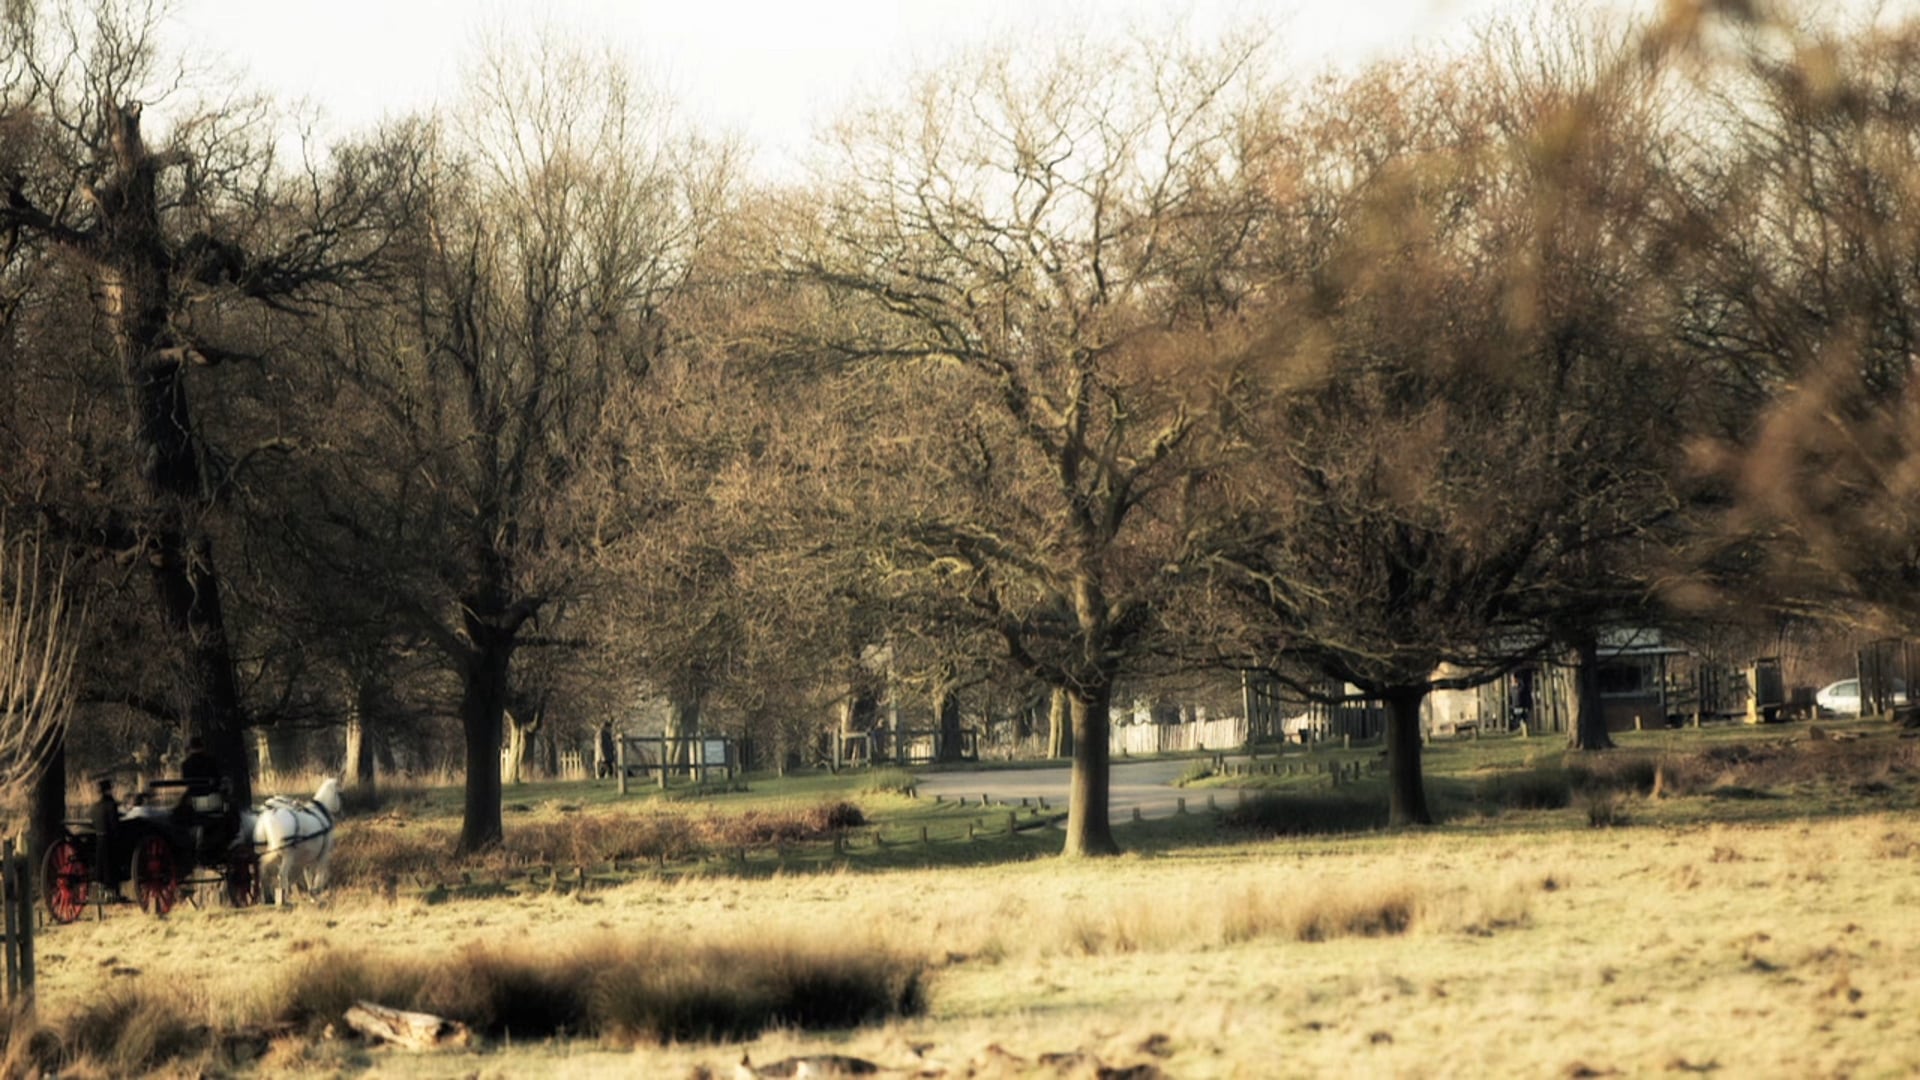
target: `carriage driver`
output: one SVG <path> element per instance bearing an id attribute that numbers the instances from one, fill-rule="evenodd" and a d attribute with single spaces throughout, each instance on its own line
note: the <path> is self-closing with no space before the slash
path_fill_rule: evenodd
<path id="1" fill-rule="evenodd" d="M 98 796 L 91 810 L 91 823 L 96 839 L 96 853 L 93 860 L 96 882 L 115 900 L 122 899 L 115 860 L 112 855 L 116 850 L 114 842 L 120 819 L 120 807 L 113 793 L 113 779 L 109 776 L 101 776 L 97 782 Z"/>
<path id="2" fill-rule="evenodd" d="M 193 736 L 188 739 L 187 752 L 180 765 L 180 778 L 187 783 L 185 792 L 175 809 L 176 821 L 192 822 L 196 851 L 204 852 L 224 846 L 237 826 L 237 818 L 227 812 L 223 781 L 218 763 L 206 749 L 200 736 Z M 207 825 L 214 826 L 209 833 Z"/>
<path id="3" fill-rule="evenodd" d="M 181 763 L 180 770 L 181 779 L 189 782 L 189 791 L 195 794 L 217 791 L 220 775 L 218 764 L 211 754 L 206 751 L 203 740 L 198 735 L 188 738 L 187 752 Z"/>

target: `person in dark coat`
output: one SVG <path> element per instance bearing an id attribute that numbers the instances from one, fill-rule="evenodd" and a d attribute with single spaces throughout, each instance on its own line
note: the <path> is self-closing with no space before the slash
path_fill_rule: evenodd
<path id="1" fill-rule="evenodd" d="M 202 739 L 197 736 L 190 738 L 187 745 L 187 753 L 180 766 L 180 777 L 189 783 L 189 790 L 199 794 L 217 790 L 220 779 L 220 771 L 217 761 L 206 750 Z"/>
<path id="2" fill-rule="evenodd" d="M 102 777 L 97 782 L 98 796 L 91 809 L 90 820 L 96 839 L 94 862 L 95 880 L 114 899 L 121 899 L 119 887 L 117 849 L 116 839 L 120 820 L 120 808 L 113 791 L 113 780 L 109 777 Z"/>
<path id="3" fill-rule="evenodd" d="M 188 739 L 187 752 L 180 765 L 180 778 L 187 783 L 185 791 L 174 810 L 175 821 L 191 829 L 196 852 L 205 860 L 229 844 L 238 825 L 237 812 L 228 804 L 223 776 L 216 760 L 205 748 L 203 740 L 196 736 Z"/>

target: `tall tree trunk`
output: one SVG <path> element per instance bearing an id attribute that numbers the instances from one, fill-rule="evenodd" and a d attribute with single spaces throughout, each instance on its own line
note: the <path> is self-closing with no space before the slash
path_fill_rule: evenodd
<path id="1" fill-rule="evenodd" d="M 702 708 L 702 694 L 696 691 L 677 694 L 671 698 L 666 733 L 670 741 L 668 747 L 671 764 L 677 767 L 687 766 L 691 761 L 691 741 L 699 732 Z"/>
<path id="2" fill-rule="evenodd" d="M 377 689 L 372 680 L 350 672 L 347 678 L 347 712 L 345 730 L 345 751 L 343 767 L 343 786 L 348 790 L 373 792 L 376 783 L 373 741 L 369 736 L 368 719 L 376 707 Z"/>
<path id="3" fill-rule="evenodd" d="M 962 715 L 956 682 L 956 675 L 952 665 L 944 667 L 934 689 L 933 704 L 938 730 L 937 760 L 945 764 L 963 760 L 963 746 Z"/>
<path id="4" fill-rule="evenodd" d="M 514 631 L 491 626 L 470 615 L 466 621 L 473 647 L 465 657 L 461 709 L 466 769 L 463 824 L 456 849 L 460 854 L 471 854 L 495 846 L 503 840 L 501 754 L 503 723 L 507 702 Z"/>
<path id="5" fill-rule="evenodd" d="M 1051 690 L 1049 698 L 1049 735 L 1048 758 L 1063 759 L 1073 757 L 1075 744 L 1071 718 L 1071 709 L 1068 692 L 1064 688 L 1056 687 Z"/>
<path id="6" fill-rule="evenodd" d="M 503 714 L 506 746 L 501 756 L 502 780 L 503 786 L 520 784 L 524 782 L 524 767 L 529 751 L 528 726 L 510 709 Z"/>
<path id="7" fill-rule="evenodd" d="M 1070 856 L 1101 856 L 1118 854 L 1119 848 L 1112 834 L 1109 816 L 1110 768 L 1110 711 L 1112 678 L 1103 676 L 1089 684 L 1075 688 L 1069 693 L 1073 744 L 1073 754 L 1066 839 L 1063 854 Z"/>
<path id="8" fill-rule="evenodd" d="M 141 106 L 130 103 L 118 107 L 113 169 L 97 189 L 99 242 L 86 250 L 99 285 L 98 302 L 110 327 L 127 384 L 132 448 L 148 497 L 149 568 L 163 618 L 181 653 L 191 732 L 200 735 L 231 785 L 234 798 L 244 806 L 252 797 L 242 715 L 210 538 L 190 524 L 209 502 L 197 433 L 189 406 L 184 367 L 170 333 L 172 255 L 160 224 L 155 188 L 161 163 L 145 148 L 140 129 Z"/>
<path id="9" fill-rule="evenodd" d="M 1599 692 L 1599 651 L 1597 637 L 1592 634 L 1583 634 L 1575 642 L 1575 668 L 1572 681 L 1574 693 L 1573 717 L 1569 729 L 1569 747 L 1582 750 L 1602 750 L 1611 748 L 1615 745 L 1608 732 Z"/>
<path id="10" fill-rule="evenodd" d="M 300 743 L 298 733 L 289 728 L 273 726 L 254 729 L 254 747 L 258 772 L 264 781 L 281 774 L 297 771 L 299 765 Z"/>
<path id="11" fill-rule="evenodd" d="M 1431 825 L 1433 821 L 1426 802 L 1421 761 L 1421 707 L 1428 691 L 1422 686 L 1390 688 L 1385 695 L 1387 705 L 1387 744 L 1389 775 L 1389 826 Z"/>

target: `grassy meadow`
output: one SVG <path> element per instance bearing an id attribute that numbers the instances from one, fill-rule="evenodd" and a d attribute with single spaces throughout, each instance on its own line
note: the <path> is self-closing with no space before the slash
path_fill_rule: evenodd
<path id="1" fill-rule="evenodd" d="M 617 799 L 608 784 L 529 784 L 508 793 L 507 845 L 467 864 L 449 859 L 459 793 L 451 789 L 391 790 L 344 821 L 331 897 L 285 910 L 183 907 L 163 920 L 124 907 L 40 934 L 40 1015 L 13 1021 L 4 1062 L 12 1075 L 57 1064 L 65 1075 L 730 1076 L 743 1053 L 763 1064 L 806 1053 L 849 1053 L 910 1076 L 1585 1076 L 1712 1073 L 1729 1076 L 1897 1076 L 1920 1070 L 1920 748 L 1895 727 L 1872 723 L 1644 733 L 1604 755 L 1568 755 L 1549 739 L 1440 742 L 1429 748 L 1430 789 L 1443 825 L 1393 834 L 1371 826 L 1380 780 L 1366 774 L 1337 788 L 1296 749 L 1277 760 L 1297 767 L 1252 777 L 1192 777 L 1194 814 L 1118 827 L 1128 856 L 1064 863 L 1038 809 L 961 807 L 903 795 L 899 775 L 749 779 L 746 792 Z M 472 1046 L 423 1054 L 370 1047 L 347 1034 L 338 1014 L 357 997 L 463 1019 L 477 1031 Z M 1219 814 L 1197 810 L 1218 784 L 1266 787 L 1248 798 L 1216 790 Z"/>

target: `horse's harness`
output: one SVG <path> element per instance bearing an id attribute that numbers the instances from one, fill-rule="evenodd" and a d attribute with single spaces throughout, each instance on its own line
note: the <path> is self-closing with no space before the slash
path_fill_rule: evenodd
<path id="1" fill-rule="evenodd" d="M 262 811 L 286 810 L 292 813 L 296 824 L 295 834 L 287 838 L 279 845 L 261 853 L 265 855 L 292 848 L 307 841 L 322 838 L 333 830 L 334 822 L 331 814 L 323 803 L 309 799 L 298 799 L 276 796 L 267 800 L 262 807 Z M 302 831 L 308 811 L 318 817 L 322 823 L 320 828 L 312 832 Z"/>

